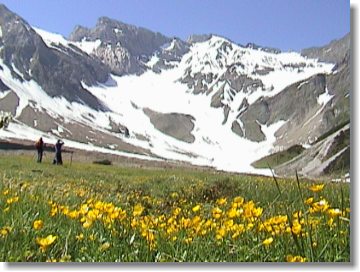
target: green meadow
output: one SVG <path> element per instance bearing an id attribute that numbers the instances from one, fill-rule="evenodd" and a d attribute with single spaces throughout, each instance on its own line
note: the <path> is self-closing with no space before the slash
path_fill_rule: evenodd
<path id="1" fill-rule="evenodd" d="M 53 165 L 48 162 L 37 164 L 31 156 L 21 155 L 10 156 L 0 155 L 0 261 L 5 262 L 350 262 L 350 183 L 332 183 L 326 180 L 311 180 L 299 178 L 286 179 L 181 168 L 173 169 L 126 167 L 76 162 L 66 163 L 62 166 Z"/>

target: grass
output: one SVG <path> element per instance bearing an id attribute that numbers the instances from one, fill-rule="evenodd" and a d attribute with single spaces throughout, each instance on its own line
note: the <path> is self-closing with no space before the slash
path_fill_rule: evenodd
<path id="1" fill-rule="evenodd" d="M 10 157 L 0 156 L 0 252 L 0 262 L 29 261 L 34 262 L 55 261 L 96 262 L 206 262 L 253 262 L 316 261 L 325 262 L 350 262 L 350 189 L 348 184 L 292 179 L 279 179 L 275 181 L 273 178 L 179 169 L 155 169 L 125 168 L 75 162 L 59 166 L 48 163 L 36 164 L 31 157 L 22 156 Z"/>
<path id="2" fill-rule="evenodd" d="M 268 166 L 274 167 L 286 162 L 301 154 L 305 149 L 300 145 L 295 145 L 283 151 L 277 152 L 273 154 L 264 157 L 259 160 L 258 160 L 251 164 L 256 168 L 268 168 Z"/>

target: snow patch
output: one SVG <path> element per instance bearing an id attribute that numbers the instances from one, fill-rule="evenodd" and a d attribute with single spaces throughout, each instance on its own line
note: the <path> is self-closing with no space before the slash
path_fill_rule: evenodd
<path id="1" fill-rule="evenodd" d="M 330 95 L 330 94 L 327 87 L 326 86 L 325 92 L 323 94 L 319 95 L 318 99 L 317 100 L 318 104 L 321 105 L 325 106 L 334 96 L 335 95 Z"/>
<path id="2" fill-rule="evenodd" d="M 7 96 L 11 91 L 12 90 L 8 90 L 1 92 L 0 90 L 0 100 Z"/>
<path id="3" fill-rule="evenodd" d="M 300 83 L 297 88 L 299 89 L 304 85 L 309 83 L 309 81 L 303 81 L 305 82 Z"/>
<path id="4" fill-rule="evenodd" d="M 121 29 L 115 28 L 113 30 L 116 34 L 123 35 L 123 31 Z"/>
<path id="5" fill-rule="evenodd" d="M 150 68 L 153 68 L 156 63 L 160 60 L 158 56 L 158 54 L 157 56 L 156 54 L 152 56 L 150 60 L 146 63 L 146 66 Z"/>
<path id="6" fill-rule="evenodd" d="M 101 44 L 101 40 L 99 39 L 98 39 L 94 41 L 88 41 L 84 37 L 81 42 L 74 42 L 66 40 L 62 35 L 53 33 L 43 30 L 39 28 L 33 27 L 37 34 L 41 36 L 41 37 L 45 43 L 49 48 L 53 48 L 59 50 L 59 48 L 53 45 L 61 45 L 73 50 L 70 46 L 71 45 L 75 46 L 82 50 L 84 52 L 88 54 L 90 54 L 94 52 Z"/>
<path id="7" fill-rule="evenodd" d="M 329 49 L 325 50 L 325 53 L 329 53 L 332 49 L 333 48 L 327 48 Z"/>
<path id="8" fill-rule="evenodd" d="M 83 38 L 81 42 L 73 42 L 73 44 L 89 55 L 96 51 L 96 50 L 102 43 L 100 39 L 98 39 L 94 41 L 87 41 L 86 38 Z"/>
<path id="9" fill-rule="evenodd" d="M 54 44 L 53 46 L 52 43 L 59 45 L 64 45 L 62 46 L 68 47 L 69 43 L 62 35 L 49 32 L 36 27 L 33 27 L 33 28 L 37 34 L 41 36 L 41 37 L 45 43 L 49 48 L 54 48 Z"/>
<path id="10" fill-rule="evenodd" d="M 172 51 L 175 47 L 175 41 L 177 40 L 173 39 L 170 44 L 166 44 L 163 48 L 164 51 Z"/>

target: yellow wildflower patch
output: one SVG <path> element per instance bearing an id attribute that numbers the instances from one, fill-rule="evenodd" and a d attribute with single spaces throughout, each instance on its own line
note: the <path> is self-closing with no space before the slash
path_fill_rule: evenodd
<path id="1" fill-rule="evenodd" d="M 316 185 L 312 185 L 308 187 L 309 190 L 313 192 L 318 192 L 322 191 L 325 185 L 326 184 L 314 184 Z"/>
<path id="2" fill-rule="evenodd" d="M 48 236 L 44 238 L 38 237 L 36 238 L 36 242 L 39 246 L 41 251 L 44 252 L 46 251 L 48 247 L 54 243 L 57 238 L 57 236 L 52 235 L 48 235 Z"/>

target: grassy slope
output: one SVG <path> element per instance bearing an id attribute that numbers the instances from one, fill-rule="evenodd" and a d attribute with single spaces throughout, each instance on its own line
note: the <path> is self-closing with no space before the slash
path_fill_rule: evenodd
<path id="1" fill-rule="evenodd" d="M 269 155 L 262 158 L 252 163 L 252 165 L 256 168 L 268 168 L 269 166 L 274 167 L 281 164 L 286 162 L 301 154 L 304 149 L 301 145 L 296 145 L 291 147 L 286 150 Z"/>
<path id="2" fill-rule="evenodd" d="M 10 194 L 17 194 L 20 198 L 19 203 L 11 204 L 9 213 L 2 210 L 7 206 L 5 201 L 10 195 L 0 195 L 5 202 L 0 201 L 0 228 L 9 225 L 14 229 L 10 235 L 6 247 L 0 255 L 2 261 L 43 261 L 50 256 L 64 257 L 71 256 L 71 260 L 79 261 L 81 256 L 83 261 L 114 261 L 120 249 L 123 253 L 121 261 L 155 260 L 157 255 L 149 251 L 137 235 L 136 241 L 140 256 L 132 256 L 134 248 L 123 246 L 126 238 L 127 244 L 130 237 L 126 233 L 113 241 L 112 234 L 98 224 L 88 230 L 82 229 L 79 223 L 60 216 L 49 218 L 48 200 L 75 208 L 89 199 L 107 201 L 131 211 L 137 201 L 141 201 L 149 213 L 170 215 L 174 207 L 174 203 L 170 196 L 175 191 L 185 202 L 180 201 L 185 217 L 194 205 L 200 203 L 204 210 L 204 216 L 209 212 L 218 198 L 225 197 L 230 201 L 234 196 L 242 196 L 247 201 L 253 200 L 256 206 L 263 207 L 263 218 L 297 210 L 302 206 L 295 179 L 282 179 L 278 181 L 282 193 L 280 197 L 273 178 L 223 173 L 174 169 L 156 169 L 124 168 L 75 162 L 71 165 L 56 166 L 49 163 L 37 164 L 30 156 L 0 156 L 0 174 L 1 178 L 0 191 L 4 194 L 5 190 L 10 189 Z M 172 243 L 159 244 L 159 254 L 169 261 L 179 260 L 188 261 L 217 261 L 221 260 L 234 261 L 284 261 L 283 252 L 288 253 L 295 251 L 293 242 L 289 236 L 280 239 L 274 246 L 272 255 L 260 255 L 261 248 L 253 255 L 246 255 L 249 249 L 255 247 L 265 236 L 258 237 L 244 234 L 246 238 L 244 244 L 239 240 L 239 255 L 229 255 L 230 248 L 225 242 L 221 244 L 210 239 L 205 246 L 201 239 L 190 247 L 174 244 L 180 247 L 168 248 Z M 349 207 L 349 184 L 336 184 L 328 183 L 322 193 L 333 207 Z M 44 235 L 55 233 L 59 238 L 46 256 L 41 254 L 34 243 L 34 236 L 38 235 L 31 227 L 32 221 L 38 218 L 45 220 L 45 228 L 38 233 Z M 91 233 L 98 235 L 97 243 L 86 242 L 88 255 L 80 254 L 81 243 L 76 242 L 75 236 L 82 231 L 89 237 Z M 323 251 L 319 250 L 317 260 L 348 260 L 348 247 L 340 257 L 333 251 Z M 105 237 L 113 246 L 106 255 L 101 255 L 98 250 Z M 307 188 L 314 181 L 304 181 L 300 184 L 304 199 L 313 195 Z M 326 248 L 328 238 L 322 235 L 318 239 L 319 246 Z M 210 247 L 211 243 L 211 251 L 205 251 L 199 247 Z M 17 233 L 19 226 L 24 226 L 24 229 Z M 72 241 L 67 249 L 67 238 Z M 283 243 L 288 244 L 284 249 Z M 65 245 L 68 252 L 64 252 Z"/>

